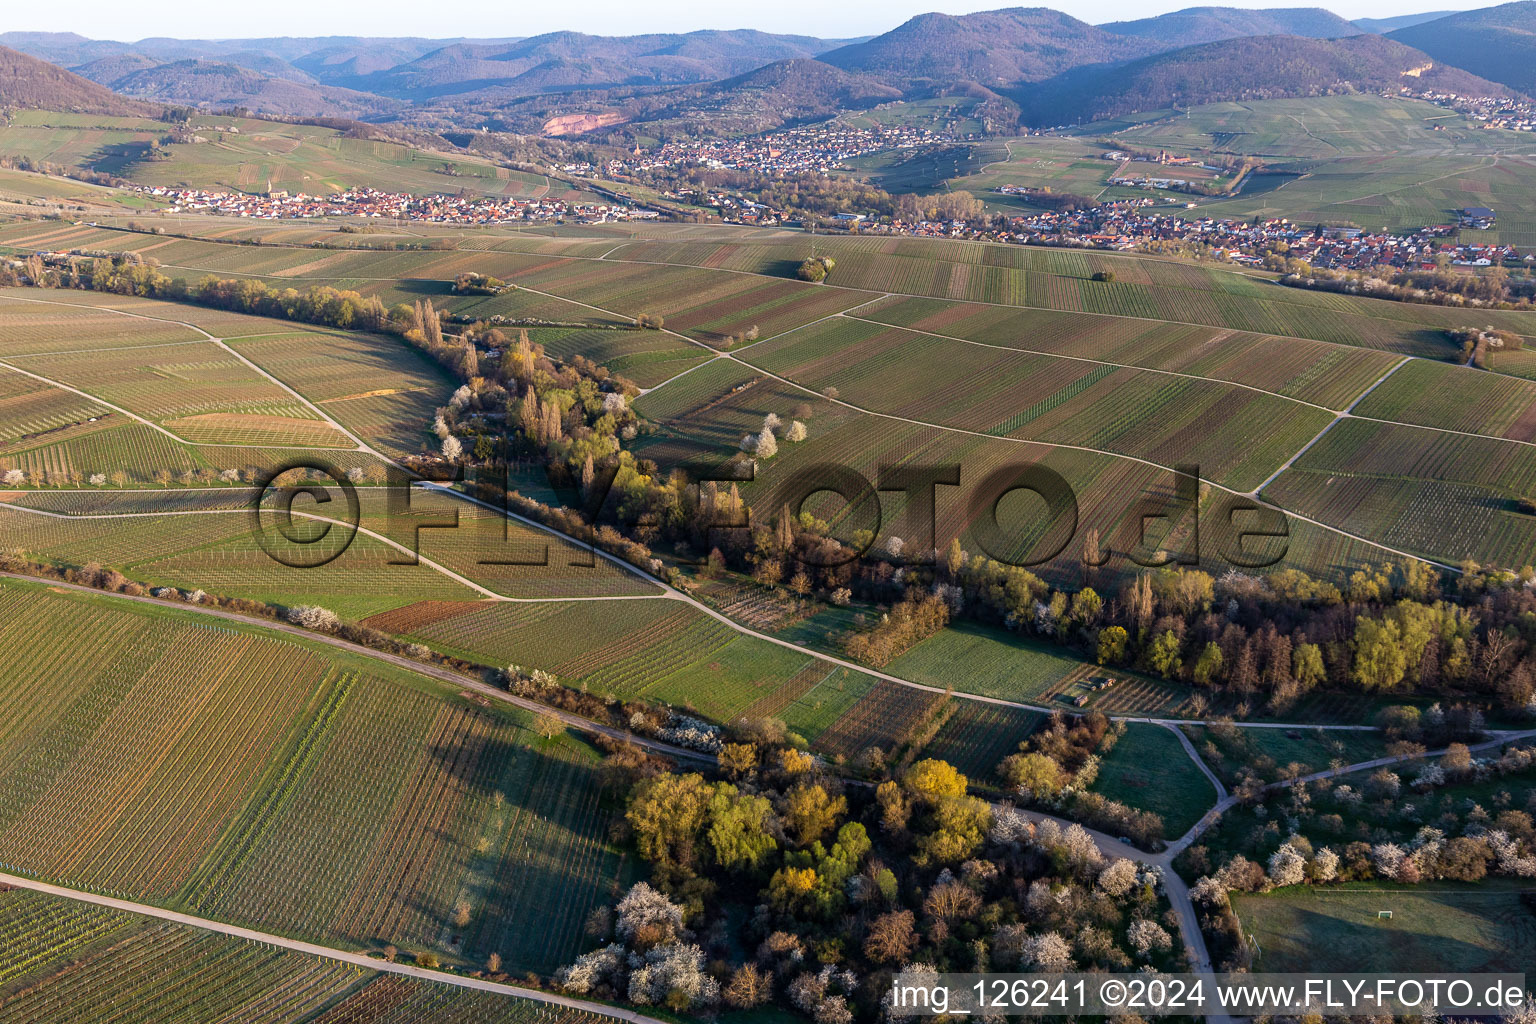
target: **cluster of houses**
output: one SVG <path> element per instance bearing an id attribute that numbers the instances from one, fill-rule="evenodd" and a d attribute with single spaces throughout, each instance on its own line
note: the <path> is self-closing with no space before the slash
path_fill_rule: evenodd
<path id="1" fill-rule="evenodd" d="M 1477 97 L 1438 93 L 1421 93 L 1414 96 L 1456 110 L 1486 129 L 1498 129 L 1529 132 L 1536 131 L 1536 104 L 1528 100 L 1503 97 Z"/>
<path id="2" fill-rule="evenodd" d="M 718 211 L 723 222 L 760 226 L 772 226 L 780 224 L 784 218 L 783 212 L 769 205 L 757 201 L 739 190 L 685 186 L 680 186 L 660 192 L 662 197 L 687 204 L 710 207 Z"/>
<path id="3" fill-rule="evenodd" d="M 1324 228 L 1280 218 L 1258 221 L 1178 216 L 1160 209 L 1146 199 L 1114 201 L 1071 211 L 1045 211 L 1009 218 L 1010 240 L 1027 240 L 1058 244 L 1076 244 L 1108 249 L 1131 250 L 1150 242 L 1189 242 L 1205 245 L 1232 262 L 1258 264 L 1266 253 L 1282 249 L 1289 256 L 1327 269 L 1364 269 L 1383 265 L 1407 269 L 1432 269 L 1443 255 L 1453 265 L 1473 267 L 1533 261 L 1530 255 L 1521 256 L 1513 246 L 1460 240 L 1457 227 L 1492 227 L 1493 211 L 1481 208 L 1461 211 L 1460 224 L 1435 225 L 1400 234 L 1370 233 L 1351 227 Z M 954 234 L 954 225 L 946 225 L 947 233 Z"/>
<path id="4" fill-rule="evenodd" d="M 778 178 L 810 174 L 826 174 L 857 157 L 883 151 L 924 147 L 953 142 L 952 138 L 915 126 L 877 124 L 862 128 L 830 121 L 747 138 L 670 142 L 653 151 L 641 153 L 638 149 L 628 157 L 610 161 L 607 168 L 609 175 L 631 175 L 662 169 L 697 167 L 751 171 Z"/>
<path id="5" fill-rule="evenodd" d="M 350 217 L 460 225 L 492 225 L 519 222 L 575 221 L 581 224 L 656 218 L 660 214 L 616 201 L 580 201 L 552 198 L 527 198 L 479 195 L 418 195 L 367 188 L 354 188 L 321 196 L 278 191 L 256 194 L 144 185 L 138 190 L 170 202 L 170 212 L 193 211 L 256 219 L 304 219 L 324 217 Z"/>
<path id="6" fill-rule="evenodd" d="M 1536 255 L 1519 253 L 1514 246 L 1459 240 L 1456 225 L 1437 225 L 1402 234 L 1367 233 L 1357 228 L 1328 228 L 1281 219 L 1257 221 L 1176 216 L 1145 198 L 1116 199 L 1082 209 L 1023 213 L 985 227 L 959 221 L 861 223 L 856 227 L 861 233 L 892 234 L 1131 251 L 1158 243 L 1189 243 L 1205 246 L 1213 256 L 1241 264 L 1260 265 L 1268 253 L 1279 252 L 1319 268 L 1346 270 L 1388 266 L 1404 269 L 1435 269 L 1443 259 L 1454 266 L 1536 265 Z M 998 192 L 1021 192 L 1018 187 L 1004 186 Z"/>

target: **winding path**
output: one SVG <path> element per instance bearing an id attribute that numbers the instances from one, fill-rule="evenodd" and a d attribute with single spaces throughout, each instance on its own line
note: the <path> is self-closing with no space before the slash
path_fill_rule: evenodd
<path id="1" fill-rule="evenodd" d="M 0 576 L 117 600 L 174 608 L 287 634 L 385 662 L 532 712 L 555 715 L 569 728 L 635 744 L 657 754 L 693 764 L 713 765 L 714 757 L 634 735 L 549 706 L 530 701 L 437 665 L 425 664 L 276 621 L 218 609 L 183 605 L 154 598 L 106 592 L 79 585 L 0 571 Z M 330 957 L 381 970 L 398 967 L 400 973 L 609 1014 L 636 1024 L 661 1024 L 651 1018 L 538 991 L 428 971 L 408 965 L 387 965 L 366 957 L 157 908 L 11 875 L 0 874 L 0 882 L 255 940 L 314 955 Z M 1237 802 L 1208 768 L 1174 721 L 1142 719 L 1174 730 L 1186 751 L 1222 794 L 1217 804 L 1181 838 L 1159 852 L 1145 852 L 1101 831 L 1082 826 L 1103 855 L 1116 858 L 1126 857 L 1161 869 L 1165 894 L 1178 917 L 1181 936 L 1195 971 L 1210 974 L 1214 970 L 1187 884 L 1173 868 L 1173 861 Z M 1273 784 L 1270 790 L 1415 759 L 1444 755 L 1444 749 L 1420 754 L 1389 756 L 1318 772 Z M 1480 750 L 1536 735 L 1536 729 L 1500 733 L 1469 748 Z M 1049 820 L 1065 828 L 1075 822 L 1038 811 L 1020 809 L 1019 813 L 1037 823 Z M 1231 1024 L 1225 1014 L 1208 1014 L 1208 1024 Z"/>

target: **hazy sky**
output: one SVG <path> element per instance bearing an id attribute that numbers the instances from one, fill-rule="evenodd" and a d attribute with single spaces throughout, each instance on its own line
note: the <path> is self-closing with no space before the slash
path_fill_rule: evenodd
<path id="1" fill-rule="evenodd" d="M 156 0 L 128 5 L 115 0 L 76 0 L 70 3 L 9 3 L 0 30 L 74 31 L 93 38 L 134 40 L 148 36 L 215 38 L 271 36 L 359 35 L 468 36 L 484 37 L 527 36 L 564 29 L 607 35 L 662 31 L 749 28 L 832 38 L 882 33 L 914 15 L 934 10 L 957 14 L 1010 6 L 1010 1 L 854 0 L 778 0 L 772 3 L 740 3 L 687 0 L 660 3 L 631 0 L 591 0 L 578 6 L 520 0 L 510 3 L 491 0 L 456 0 L 431 6 L 410 0 L 377 0 L 371 3 L 316 3 L 311 0 L 269 0 L 256 4 Z M 1014 6 L 1047 5 L 1094 23 L 1143 17 L 1196 5 L 1200 0 L 1148 4 L 1132 0 L 1068 1 L 1041 4 L 1041 0 L 1015 0 Z M 1384 17 L 1424 10 L 1465 9 L 1491 5 L 1471 0 L 1402 5 L 1399 0 L 1341 0 L 1331 3 L 1238 2 L 1227 2 L 1228 7 L 1325 6 L 1347 18 Z"/>

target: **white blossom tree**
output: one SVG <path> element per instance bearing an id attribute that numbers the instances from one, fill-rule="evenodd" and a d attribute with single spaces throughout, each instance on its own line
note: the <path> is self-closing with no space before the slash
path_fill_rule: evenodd
<path id="1" fill-rule="evenodd" d="M 1396 879 L 1407 858 L 1401 847 L 1393 843 L 1375 844 L 1371 849 L 1371 858 L 1375 871 L 1379 876 L 1390 879 Z"/>
<path id="2" fill-rule="evenodd" d="M 1127 931 L 1127 939 L 1132 949 L 1141 957 L 1147 958 L 1155 951 L 1165 951 L 1171 949 L 1172 939 L 1169 933 L 1160 925 L 1148 919 L 1140 918 L 1132 922 Z"/>
<path id="3" fill-rule="evenodd" d="M 656 947 L 647 952 L 631 973 L 628 992 L 630 1001 L 643 1005 L 665 1004 L 679 1010 L 710 1006 L 719 1001 L 720 985 L 706 973 L 704 953 L 699 946 L 674 943 Z"/>
<path id="4" fill-rule="evenodd" d="M 633 939 L 644 930 L 664 942 L 674 939 L 683 927 L 683 908 L 671 902 L 666 895 L 642 881 L 632 887 L 617 906 L 616 935 L 627 941 Z"/>
<path id="5" fill-rule="evenodd" d="M 798 420 L 794 420 L 783 434 L 785 440 L 796 443 L 802 442 L 808 437 L 808 430 L 804 423 Z"/>
<path id="6" fill-rule="evenodd" d="M 1268 872 L 1271 885 L 1278 887 L 1297 885 L 1305 880 L 1306 858 L 1290 843 L 1285 843 L 1269 859 Z"/>
<path id="7" fill-rule="evenodd" d="M 1053 931 L 1030 937 L 1025 943 L 1021 959 L 1021 968 L 1047 973 L 1062 973 L 1072 970 L 1073 964 L 1069 945 L 1060 935 Z"/>
<path id="8" fill-rule="evenodd" d="M 1113 897 L 1122 897 L 1129 893 L 1136 884 L 1137 870 L 1135 863 L 1128 859 L 1120 858 L 1115 860 L 1098 875 L 1097 886 L 1100 890 Z"/>
<path id="9" fill-rule="evenodd" d="M 443 458 L 451 462 L 456 461 L 462 456 L 462 444 L 456 436 L 450 434 L 442 440 L 441 450 Z"/>
<path id="10" fill-rule="evenodd" d="M 556 973 L 556 983 L 567 992 L 586 993 L 603 984 L 616 982 L 622 975 L 626 960 L 626 950 L 622 944 L 614 943 L 607 946 L 579 956 L 572 964 L 562 968 Z"/>
<path id="11" fill-rule="evenodd" d="M 1202 875 L 1190 889 L 1190 895 L 1193 902 L 1215 907 L 1225 906 L 1228 902 L 1227 891 L 1223 885 L 1214 878 Z"/>
<path id="12" fill-rule="evenodd" d="M 287 621 L 305 628 L 326 631 L 335 630 L 340 624 L 340 620 L 334 612 L 319 606 L 311 605 L 290 607 L 286 614 Z"/>
<path id="13" fill-rule="evenodd" d="M 1321 882 L 1333 881 L 1337 876 L 1340 859 L 1337 853 L 1330 848 L 1324 847 L 1316 852 L 1313 862 L 1317 879 Z"/>

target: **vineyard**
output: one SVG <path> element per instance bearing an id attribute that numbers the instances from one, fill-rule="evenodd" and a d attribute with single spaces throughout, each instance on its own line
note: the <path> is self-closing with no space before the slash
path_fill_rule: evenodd
<path id="1" fill-rule="evenodd" d="M 647 331 L 624 331 L 592 329 L 545 328 L 530 330 L 530 339 L 544 348 L 551 357 L 568 360 L 575 355 L 584 356 L 643 387 L 653 386 L 707 359 L 710 353 L 667 334 Z"/>
<path id="2" fill-rule="evenodd" d="M 126 317 L 101 309 L 92 309 L 102 297 L 95 293 L 73 292 L 50 296 L 47 303 L 38 302 L 38 293 L 29 289 L 5 288 L 0 291 L 0 359 L 65 352 L 88 353 L 96 349 L 116 349 L 124 347 L 149 347 L 202 341 L 201 335 L 183 326 Z"/>
<path id="3" fill-rule="evenodd" d="M 1481 562 L 1520 567 L 1536 558 L 1536 524 L 1516 509 L 1516 499 L 1536 492 L 1536 461 L 1529 447 L 1496 440 L 1353 419 L 1342 421 L 1264 491 L 1267 498 L 1332 525 L 1391 546 L 1452 562 L 1468 558 Z"/>
<path id="4" fill-rule="evenodd" d="M 1180 324 L 1107 317 L 1089 317 L 1046 310 L 1008 308 L 909 298 L 884 300 L 856 311 L 859 318 L 986 344 L 1131 365 L 1240 384 L 1336 410 L 1343 409 L 1398 360 L 1390 354 L 1306 340 Z"/>
<path id="5" fill-rule="evenodd" d="M 845 668 L 835 668 L 817 681 L 802 694 L 784 707 L 779 716 L 795 734 L 813 742 L 862 701 L 878 683 L 874 678 Z"/>
<path id="6" fill-rule="evenodd" d="M 420 599 L 473 599 L 477 593 L 428 565 L 393 565 L 407 556 L 371 536 L 359 533 L 336 559 L 316 568 L 297 569 L 277 561 L 257 542 L 244 503 L 249 501 L 249 491 L 234 491 L 235 507 L 203 514 L 154 515 L 145 513 L 178 511 L 177 496 L 196 497 L 195 508 L 231 504 L 217 491 L 172 492 L 166 499 L 145 500 L 154 507 L 137 509 L 125 501 L 113 502 L 124 518 L 70 520 L 32 515 L 0 506 L 0 519 L 10 544 L 37 560 L 66 565 L 105 564 L 151 586 L 168 586 L 278 603 L 319 603 L 341 614 L 366 616 Z M 328 536 L 313 546 L 287 545 L 276 533 L 268 543 L 275 550 L 289 549 L 295 557 L 310 557 L 320 547 L 331 553 L 348 535 L 342 528 L 296 519 L 300 530 L 330 529 Z M 94 515 L 106 494 L 74 492 L 70 504 Z"/>
<path id="7" fill-rule="evenodd" d="M 224 628 L 6 585 L 0 587 L 0 637 L 13 667 L 3 698 L 12 710 L 0 740 L 0 863 L 7 869 L 294 935 L 365 948 L 408 944 L 478 961 L 496 951 L 511 967 L 547 972 L 575 953 L 581 921 L 596 902 L 610 899 L 623 877 L 623 859 L 605 840 L 612 809 L 604 800 L 593 751 L 571 739 L 541 740 L 525 728 L 522 712 L 484 708 L 368 676 L 299 645 Z M 98 655 L 58 665 L 49 636 Z M 554 922 L 540 930 L 513 929 L 501 915 L 507 907 L 522 908 L 514 919 Z M 133 660 L 100 656 L 132 648 Z M 469 930 L 453 923 L 465 906 Z"/>
<path id="8" fill-rule="evenodd" d="M 294 1024 L 317 1012 L 357 984 L 367 974 L 361 968 L 284 951 L 250 941 L 200 932 L 164 923 L 138 923 L 136 931 L 128 915 L 116 915 L 130 933 L 105 949 L 97 950 L 65 968 L 32 975 L 21 988 L 0 999 L 0 1021 L 19 1024 L 56 1019 L 60 1007 L 66 1007 L 69 1017 L 99 1024 L 157 1024 L 234 1019 L 253 1024 Z M 63 901 L 48 899 L 57 914 Z M 73 957 L 81 950 L 65 947 L 65 955 Z M 0 915 L 11 909 L 0 903 Z"/>
<path id="9" fill-rule="evenodd" d="M 257 773 L 326 669 L 321 660 L 291 646 L 192 623 L 168 630 L 151 619 L 55 599 L 42 599 L 8 589 L 2 595 L 9 608 L 5 641 L 21 674 L 13 676 L 6 704 L 19 710 L 5 736 L 6 779 L 0 805 L 0 859 L 12 867 L 95 888 L 166 898 L 177 890 L 233 814 Z M 76 665 L 51 665 L 49 646 L 27 640 L 55 631 L 106 652 L 133 648 L 134 660 L 98 659 Z M 203 658 L 218 659 L 219 669 L 202 675 L 194 668 Z M 17 688 L 28 680 L 30 697 Z"/>
<path id="10" fill-rule="evenodd" d="M 636 600 L 607 602 L 499 603 L 416 627 L 406 636 L 443 651 L 493 665 L 519 664 L 527 668 L 541 668 L 571 682 L 583 679 L 631 693 L 652 680 L 657 666 L 676 667 L 679 658 L 691 660 L 723 645 L 731 634 L 728 627 L 681 604 L 666 600 Z"/>
<path id="11" fill-rule="evenodd" d="M 943 701 L 943 695 L 883 681 L 876 681 L 871 689 L 860 697 L 859 701 L 834 720 L 814 739 L 812 750 L 835 757 L 852 758 L 869 747 L 877 747 L 887 754 L 892 753 L 910 738 L 913 732 Z"/>
<path id="12" fill-rule="evenodd" d="M 722 646 L 689 663 L 687 653 L 671 665 L 683 661 L 682 667 L 670 672 L 668 662 L 659 660 L 651 670 L 656 673 L 654 680 L 644 683 L 635 692 L 639 696 L 693 709 L 714 721 L 732 721 L 756 708 L 758 717 L 779 717 L 768 708 L 780 710 L 794 699 L 806 680 L 820 680 L 834 668 L 830 663 L 749 636 L 737 635 Z M 606 673 L 600 672 L 592 677 L 594 685 L 604 681 Z M 624 692 L 615 687 L 609 692 Z"/>
<path id="13" fill-rule="evenodd" d="M 1271 396 L 1200 380 L 976 346 L 915 333 L 835 319 L 750 351 L 747 360 L 816 391 L 835 385 L 845 400 L 866 409 L 963 430 L 1082 446 L 1168 465 L 1196 463 L 1204 476 L 1241 489 L 1256 485 L 1330 421 L 1327 413 Z"/>
<path id="14" fill-rule="evenodd" d="M 895 675 L 936 686 L 952 685 L 960 691 L 1024 702 L 1043 702 L 1052 689 L 1081 676 L 1087 667 L 1064 651 L 979 626 L 957 623 L 894 660 L 886 669 Z M 964 679 L 956 678 L 956 665 L 964 666 Z"/>
<path id="15" fill-rule="evenodd" d="M 0 367 L 0 441 L 9 447 L 45 436 L 90 419 L 107 415 L 108 409 L 99 403 L 60 388 L 51 387 L 14 370 Z"/>
<path id="16" fill-rule="evenodd" d="M 1536 383 L 1506 376 L 1416 360 L 1405 365 L 1366 397 L 1353 412 L 1359 416 L 1526 441 L 1536 441 Z"/>
<path id="17" fill-rule="evenodd" d="M 1020 745 L 1038 726 L 1043 717 L 1039 712 L 970 700 L 956 700 L 954 712 L 944 723 L 932 740 L 922 751 L 923 756 L 941 759 L 953 765 L 978 785 L 994 785 L 993 773 L 1003 758 L 1017 751 Z"/>

